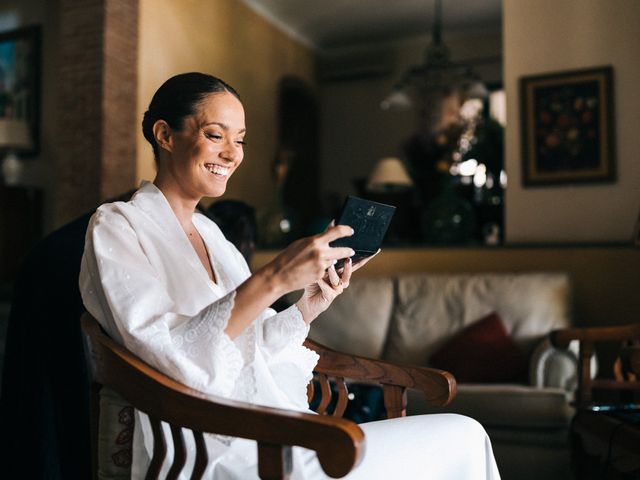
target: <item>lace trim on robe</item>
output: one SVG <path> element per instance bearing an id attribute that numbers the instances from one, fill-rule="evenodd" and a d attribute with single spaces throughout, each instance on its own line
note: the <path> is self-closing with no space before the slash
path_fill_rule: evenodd
<path id="1" fill-rule="evenodd" d="M 288 308 L 265 320 L 263 326 L 263 335 L 266 346 L 271 350 L 275 352 L 287 347 L 288 346 L 300 346 L 304 343 L 309 331 L 309 326 L 305 323 L 301 313 L 295 304 Z"/>
<path id="2" fill-rule="evenodd" d="M 242 355 L 234 343 L 224 331 L 226 327 L 234 305 L 235 291 L 232 291 L 212 304 L 204 310 L 202 315 L 198 315 L 182 326 L 176 328 L 172 340 L 175 347 L 183 350 L 188 357 L 196 358 L 206 355 L 212 355 L 211 361 L 213 365 L 223 365 L 223 368 L 216 368 L 216 391 L 211 393 L 223 396 L 230 397 L 244 364 Z M 192 387 L 206 392 L 206 382 L 202 381 Z"/>

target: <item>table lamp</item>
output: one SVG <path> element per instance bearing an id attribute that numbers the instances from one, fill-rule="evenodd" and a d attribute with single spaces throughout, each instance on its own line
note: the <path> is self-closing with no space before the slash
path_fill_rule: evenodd
<path id="1" fill-rule="evenodd" d="M 28 124 L 25 120 L 15 119 L 0 118 L 0 151 L 6 152 L 1 167 L 4 183 L 8 185 L 16 185 L 19 181 L 22 168 L 16 152 L 19 149 L 28 149 L 32 147 L 31 138 Z"/>
<path id="2" fill-rule="evenodd" d="M 369 192 L 386 193 L 404 191 L 413 186 L 413 182 L 407 173 L 405 166 L 399 158 L 393 157 L 386 157 L 379 160 L 376 164 L 368 179 L 366 187 Z"/>

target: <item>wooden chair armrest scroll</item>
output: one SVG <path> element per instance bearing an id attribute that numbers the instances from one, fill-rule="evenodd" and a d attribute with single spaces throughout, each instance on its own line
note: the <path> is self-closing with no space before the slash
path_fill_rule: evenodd
<path id="1" fill-rule="evenodd" d="M 578 387 L 576 395 L 576 404 L 577 408 L 589 406 L 592 402 L 592 390 L 595 388 L 607 390 L 640 390 L 640 382 L 635 378 L 630 378 L 626 373 L 614 372 L 616 379 L 592 379 L 590 364 L 591 358 L 595 351 L 595 343 L 606 342 L 619 342 L 623 343 L 620 353 L 620 359 L 628 358 L 628 362 L 632 367 L 629 371 L 633 371 L 634 364 L 637 375 L 639 358 L 638 347 L 630 344 L 640 342 L 640 322 L 627 325 L 604 327 L 569 328 L 551 332 L 550 337 L 551 343 L 558 348 L 567 348 L 572 340 L 579 340 L 579 362 Z"/>
<path id="2" fill-rule="evenodd" d="M 342 353 L 317 343 L 311 340 L 307 340 L 304 345 L 320 354 L 320 359 L 315 369 L 323 395 L 317 413 L 324 413 L 331 399 L 331 393 L 329 385 L 329 376 L 334 377 L 338 388 L 338 400 L 333 415 L 341 416 L 346 408 L 348 395 L 345 378 L 362 381 L 372 381 L 382 384 L 384 393 L 384 403 L 388 418 L 394 418 L 406 415 L 406 388 L 412 388 L 421 390 L 427 401 L 435 405 L 442 406 L 446 405 L 452 401 L 456 393 L 456 380 L 449 372 L 430 368 L 404 365 Z M 313 397 L 313 383 L 310 384 L 309 398 Z"/>

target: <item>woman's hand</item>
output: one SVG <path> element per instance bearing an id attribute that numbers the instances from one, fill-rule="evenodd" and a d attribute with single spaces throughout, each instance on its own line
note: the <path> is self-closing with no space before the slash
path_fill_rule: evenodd
<path id="1" fill-rule="evenodd" d="M 324 277 L 328 270 L 338 259 L 351 257 L 355 252 L 349 247 L 331 247 L 329 243 L 339 238 L 352 235 L 354 230 L 350 227 L 345 225 L 331 226 L 322 233 L 314 236 L 300 239 L 294 242 L 260 271 L 255 274 L 267 275 L 273 288 L 281 295 L 292 291 L 301 289 L 308 285 L 316 283 Z"/>
<path id="2" fill-rule="evenodd" d="M 332 264 L 324 276 L 319 280 L 314 283 L 307 285 L 302 296 L 296 305 L 302 314 L 306 323 L 310 324 L 317 316 L 328 308 L 336 297 L 342 293 L 348 287 L 352 273 L 362 267 L 370 260 L 378 254 L 380 249 L 375 254 L 360 261 L 353 265 L 351 258 L 346 259 L 343 267 L 338 273 Z"/>

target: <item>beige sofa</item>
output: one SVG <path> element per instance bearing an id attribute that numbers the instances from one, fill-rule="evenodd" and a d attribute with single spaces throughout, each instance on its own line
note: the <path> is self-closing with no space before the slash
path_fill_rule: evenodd
<path id="1" fill-rule="evenodd" d="M 455 412 L 470 416 L 482 423 L 490 435 L 503 479 L 569 479 L 568 426 L 573 413 L 568 401 L 576 385 L 576 357 L 573 351 L 555 351 L 546 340 L 549 330 L 570 326 L 571 295 L 569 278 L 565 273 L 544 273 L 492 274 L 427 274 L 390 277 L 354 278 L 348 290 L 334 302 L 331 308 L 312 324 L 310 338 L 336 349 L 365 356 L 428 366 L 431 355 L 467 326 L 491 312 L 498 312 L 508 333 L 527 358 L 529 371 L 519 383 L 459 383 L 457 396 L 450 406 L 443 410 L 429 407 L 416 392 L 409 392 L 408 414 Z"/>

